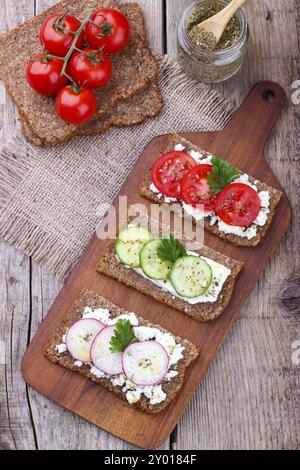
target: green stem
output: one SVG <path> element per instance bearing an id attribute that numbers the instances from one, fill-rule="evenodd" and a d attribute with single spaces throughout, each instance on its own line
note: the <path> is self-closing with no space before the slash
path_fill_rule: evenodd
<path id="1" fill-rule="evenodd" d="M 80 35 L 85 28 L 90 19 L 91 16 L 93 12 L 93 9 L 91 9 L 88 14 L 84 21 L 82 23 L 80 27 L 76 32 L 74 35 L 74 39 L 71 47 L 64 59 L 64 65 L 62 70 L 61 75 L 65 76 L 69 79 L 70 78 L 66 72 L 66 69 L 69 61 L 76 47 L 77 41 Z M 74 82 L 72 79 L 72 83 L 74 84 Z"/>

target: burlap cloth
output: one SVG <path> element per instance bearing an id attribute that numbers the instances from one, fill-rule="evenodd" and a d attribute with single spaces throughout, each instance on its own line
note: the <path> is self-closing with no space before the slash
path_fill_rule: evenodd
<path id="1" fill-rule="evenodd" d="M 217 92 L 202 84 L 197 84 L 182 73 L 178 65 L 172 63 L 165 57 L 159 58 L 160 66 L 159 80 L 165 105 L 164 110 L 160 116 L 135 127 L 118 129 L 114 128 L 101 135 L 78 138 L 66 144 L 50 149 L 39 149 L 31 147 L 18 130 L 11 141 L 2 145 L 0 165 L 0 236 L 45 267 L 59 279 L 63 280 L 80 256 L 99 222 L 99 203 L 111 204 L 147 143 L 155 136 L 171 132 L 206 130 L 215 131 L 224 127 L 234 112 L 234 107 Z"/>

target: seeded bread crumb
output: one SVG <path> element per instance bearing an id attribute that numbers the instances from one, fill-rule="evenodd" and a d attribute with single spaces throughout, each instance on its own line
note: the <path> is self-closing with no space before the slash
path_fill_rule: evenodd
<path id="1" fill-rule="evenodd" d="M 88 290 L 83 290 L 80 297 L 74 304 L 71 310 L 57 329 L 51 336 L 49 340 L 49 344 L 45 352 L 45 357 L 54 363 L 78 373 L 90 379 L 121 398 L 127 402 L 126 393 L 122 391 L 122 387 L 114 387 L 108 378 L 98 378 L 90 373 L 90 367 L 84 364 L 79 368 L 74 365 L 74 360 L 68 352 L 62 354 L 58 354 L 55 348 L 57 345 L 62 343 L 62 337 L 70 327 L 73 324 L 81 318 L 85 308 L 87 306 L 93 309 L 100 308 L 106 308 L 110 310 L 112 319 L 122 314 L 130 313 L 113 304 L 101 296 Z M 155 414 L 160 412 L 168 406 L 178 393 L 183 384 L 187 367 L 196 359 L 199 353 L 196 347 L 188 340 L 178 337 L 174 337 L 177 344 L 182 344 L 185 348 L 182 359 L 177 364 L 178 375 L 170 381 L 163 381 L 162 386 L 163 391 L 166 393 L 167 397 L 165 401 L 156 405 L 151 405 L 149 400 L 143 394 L 139 402 L 133 405 L 129 405 L 139 409 L 150 414 Z M 157 328 L 163 332 L 168 332 L 158 325 L 154 325 L 139 317 L 139 325 Z"/>
<path id="2" fill-rule="evenodd" d="M 157 116 L 162 110 L 163 104 L 158 83 L 156 82 L 150 85 L 149 89 L 137 95 L 118 102 L 109 113 L 106 114 L 87 125 L 78 129 L 78 135 L 82 136 L 99 134 L 104 132 L 111 127 L 126 127 L 141 124 L 147 119 Z M 22 130 L 26 138 L 34 145 L 43 147 L 50 146 L 48 145 L 32 132 L 25 118 L 21 117 Z M 58 139 L 55 143 L 54 138 L 51 145 L 57 145 L 61 143 Z"/>

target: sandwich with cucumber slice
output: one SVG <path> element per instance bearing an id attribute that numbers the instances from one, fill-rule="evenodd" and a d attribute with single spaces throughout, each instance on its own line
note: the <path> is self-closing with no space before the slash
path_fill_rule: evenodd
<path id="1" fill-rule="evenodd" d="M 97 271 L 107 275 L 127 285 L 200 321 L 212 320 L 221 315 L 231 299 L 237 277 L 243 266 L 241 262 L 232 259 L 205 246 L 196 252 L 190 251 L 186 248 L 187 241 L 178 241 L 171 232 L 167 237 L 162 238 L 153 234 L 149 229 L 150 225 L 148 220 L 148 223 L 136 225 L 130 224 L 120 232 L 116 242 L 109 243 L 99 261 Z M 162 233 L 161 226 L 158 233 Z"/>

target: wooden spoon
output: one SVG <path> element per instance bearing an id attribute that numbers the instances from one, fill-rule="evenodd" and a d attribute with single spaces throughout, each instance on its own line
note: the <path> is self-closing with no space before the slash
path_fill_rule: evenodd
<path id="1" fill-rule="evenodd" d="M 216 38 L 212 42 L 211 47 L 207 47 L 212 50 L 216 47 L 222 36 L 227 26 L 231 19 L 239 8 L 247 1 L 245 0 L 232 0 L 228 5 L 219 12 L 195 27 L 207 32 L 207 37 Z"/>

